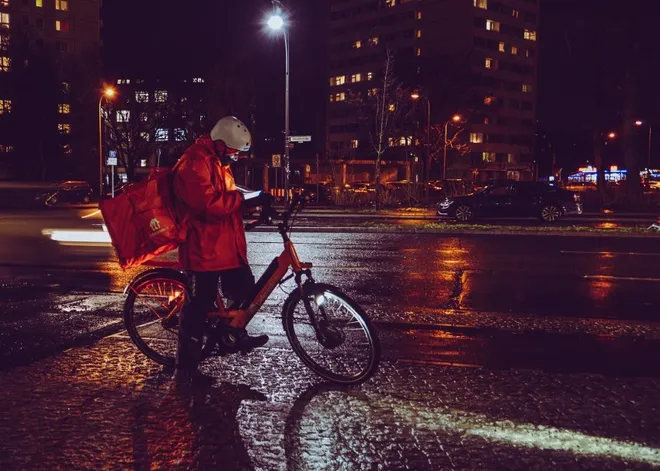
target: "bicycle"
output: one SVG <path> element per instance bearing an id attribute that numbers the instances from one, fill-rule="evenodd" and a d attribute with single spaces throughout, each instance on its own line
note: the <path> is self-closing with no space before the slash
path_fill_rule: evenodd
<path id="1" fill-rule="evenodd" d="M 282 306 L 282 325 L 292 349 L 307 367 L 323 378 L 338 384 L 353 385 L 366 381 L 376 372 L 380 358 L 380 343 L 374 327 L 362 308 L 335 286 L 316 282 L 311 274 L 312 264 L 301 262 L 289 237 L 297 215 L 304 207 L 304 195 L 296 195 L 288 209 L 279 215 L 270 208 L 263 208 L 258 220 L 245 225 L 248 231 L 261 224 L 272 224 L 274 219 L 281 220 L 276 227 L 284 243 L 283 252 L 274 259 L 256 283 L 253 293 L 248 300 L 225 307 L 222 294 L 218 291 L 214 312 L 207 313 L 202 359 L 237 352 L 226 348 L 232 342 L 231 329 L 245 328 L 275 289 L 293 278 L 297 287 L 289 295 Z M 174 366 L 177 339 L 178 317 L 188 295 L 186 274 L 175 265 L 162 264 L 141 273 L 129 282 L 125 290 L 124 321 L 128 334 L 141 352 L 158 363 L 169 367 Z M 300 321 L 296 318 L 296 308 L 303 307 Z M 309 352 L 306 347 L 315 344 L 317 352 Z M 359 342 L 353 342 L 356 336 L 363 334 Z M 143 306 L 139 303 L 143 300 L 152 300 Z"/>

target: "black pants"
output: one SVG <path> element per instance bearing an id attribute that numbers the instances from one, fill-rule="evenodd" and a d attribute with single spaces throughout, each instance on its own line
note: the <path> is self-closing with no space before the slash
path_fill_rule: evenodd
<path id="1" fill-rule="evenodd" d="M 235 269 L 218 272 L 193 272 L 189 274 L 189 285 L 190 295 L 185 304 L 179 319 L 178 349 L 177 350 L 176 367 L 183 369 L 196 369 L 200 362 L 203 336 L 207 313 L 213 311 L 218 291 L 218 280 L 220 282 L 224 299 L 234 301 L 244 301 L 251 295 L 256 281 L 248 265 Z"/>

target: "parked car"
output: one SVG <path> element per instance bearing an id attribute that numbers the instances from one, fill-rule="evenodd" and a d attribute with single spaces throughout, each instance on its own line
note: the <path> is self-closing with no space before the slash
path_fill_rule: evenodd
<path id="1" fill-rule="evenodd" d="M 450 217 L 463 222 L 467 222 L 479 217 L 537 217 L 548 223 L 553 223 L 566 215 L 578 215 L 582 213 L 582 207 L 579 195 L 547 183 L 537 182 L 523 182 L 506 180 L 493 183 L 482 190 L 470 195 L 446 199 L 437 205 L 437 214 L 442 217 Z"/>
<path id="2" fill-rule="evenodd" d="M 84 181 L 66 181 L 56 184 L 53 189 L 40 193 L 35 199 L 42 201 L 45 206 L 50 207 L 63 204 L 86 204 L 91 202 L 93 191 L 90 184 Z"/>

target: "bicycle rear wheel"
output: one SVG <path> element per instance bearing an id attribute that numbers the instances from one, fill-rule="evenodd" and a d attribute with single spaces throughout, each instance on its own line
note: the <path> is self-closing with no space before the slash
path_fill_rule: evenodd
<path id="1" fill-rule="evenodd" d="M 303 286 L 304 296 L 297 290 L 290 295 L 283 308 L 283 326 L 289 341 L 294 351 L 309 368 L 322 377 L 337 384 L 352 385 L 361 383 L 367 380 L 376 372 L 380 358 L 380 344 L 375 330 L 361 307 L 336 287 L 325 284 L 308 283 Z"/>
<path id="2" fill-rule="evenodd" d="M 129 285 L 128 292 L 124 307 L 124 323 L 130 337 L 135 344 L 146 356 L 162 365 L 169 366 L 174 366 L 177 346 L 179 316 L 187 295 L 187 286 L 185 276 L 181 273 L 173 270 L 161 269 L 156 269 L 145 275 L 137 278 Z"/>

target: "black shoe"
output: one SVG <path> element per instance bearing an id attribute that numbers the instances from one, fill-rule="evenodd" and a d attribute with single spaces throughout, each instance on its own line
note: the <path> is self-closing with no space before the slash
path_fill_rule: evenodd
<path id="1" fill-rule="evenodd" d="M 229 353 L 237 353 L 235 352 L 247 353 L 256 348 L 263 346 L 268 342 L 269 338 L 267 335 L 249 336 L 244 329 L 239 329 L 231 328 L 222 335 L 218 346 L 220 350 Z"/>
<path id="2" fill-rule="evenodd" d="M 207 388 L 212 386 L 216 380 L 216 378 L 204 374 L 197 370 L 192 370 L 176 369 L 172 379 L 176 388 L 182 388 L 191 387 L 202 388 Z"/>

